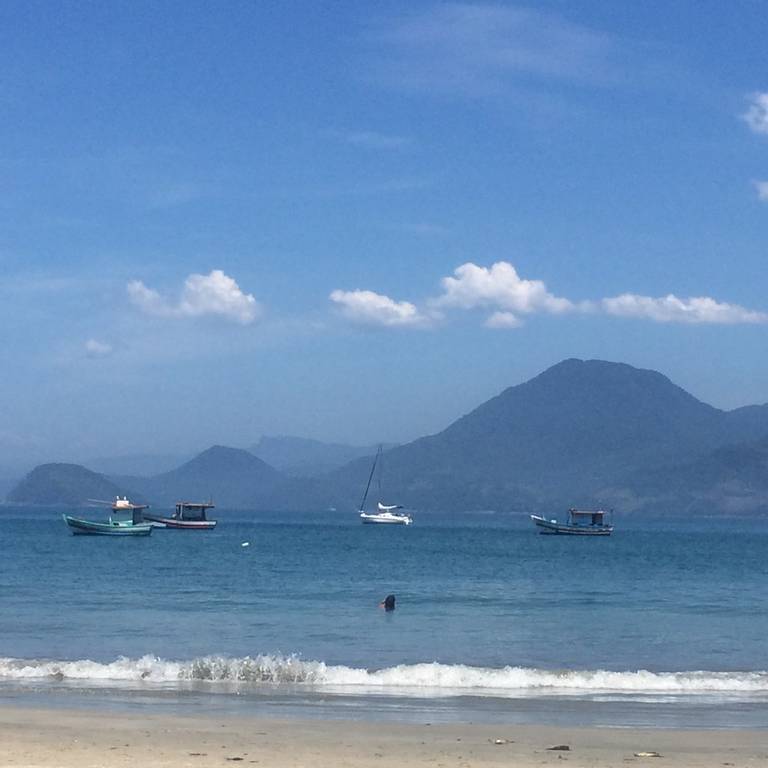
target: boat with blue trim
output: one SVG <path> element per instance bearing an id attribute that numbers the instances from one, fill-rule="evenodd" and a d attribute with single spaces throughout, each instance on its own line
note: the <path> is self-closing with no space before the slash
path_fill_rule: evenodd
<path id="1" fill-rule="evenodd" d="M 74 535 L 144 536 L 150 535 L 152 531 L 152 525 L 144 520 L 143 511 L 149 507 L 144 504 L 134 504 L 125 497 L 121 498 L 118 495 L 112 503 L 99 500 L 90 500 L 95 503 L 106 504 L 112 508 L 108 521 L 95 521 L 63 514 L 63 519 L 69 527 Z"/>
<path id="2" fill-rule="evenodd" d="M 582 510 L 571 508 L 568 512 L 566 523 L 561 523 L 554 519 L 549 519 L 536 515 L 530 515 L 531 519 L 541 534 L 562 535 L 581 535 L 604 536 L 611 535 L 614 529 L 612 518 L 613 512 L 608 513 L 603 510 Z M 609 513 L 611 518 L 610 522 L 606 522 L 606 517 Z"/>
<path id="3" fill-rule="evenodd" d="M 152 514 L 145 514 L 144 519 L 156 527 L 192 530 L 212 530 L 217 526 L 217 521 L 207 519 L 207 510 L 216 507 L 212 502 L 199 502 L 181 501 L 176 503 L 175 512 L 168 516 Z"/>

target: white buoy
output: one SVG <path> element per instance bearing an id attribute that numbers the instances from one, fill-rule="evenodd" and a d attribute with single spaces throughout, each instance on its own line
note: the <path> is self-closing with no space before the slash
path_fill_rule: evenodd
<path id="1" fill-rule="evenodd" d="M 246 541 L 241 543 L 241 547 L 243 547 L 244 548 L 249 546 L 250 544 L 250 543 Z"/>

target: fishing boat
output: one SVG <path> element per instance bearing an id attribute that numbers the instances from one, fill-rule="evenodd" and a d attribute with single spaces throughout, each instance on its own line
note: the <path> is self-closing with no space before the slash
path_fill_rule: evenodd
<path id="1" fill-rule="evenodd" d="M 164 516 L 153 514 L 145 514 L 143 518 L 156 527 L 193 530 L 211 530 L 216 527 L 217 521 L 207 519 L 207 510 L 216 507 L 212 502 L 199 502 L 181 501 L 176 503 L 174 512 L 169 516 Z"/>
<path id="2" fill-rule="evenodd" d="M 614 527 L 611 519 L 610 523 L 605 520 L 607 513 L 603 510 L 582 510 L 571 508 L 568 512 L 566 523 L 560 523 L 555 519 L 549 519 L 536 515 L 530 515 L 531 519 L 541 534 L 609 536 L 613 531 Z"/>
<path id="3" fill-rule="evenodd" d="M 121 498 L 117 496 L 113 502 L 109 502 L 98 500 L 89 500 L 95 503 L 110 505 L 111 511 L 108 521 L 95 521 L 64 514 L 63 518 L 74 535 L 146 536 L 151 534 L 152 526 L 144 520 L 143 511 L 149 507 L 143 504 L 134 504 L 125 497 Z"/>
<path id="4" fill-rule="evenodd" d="M 381 496 L 382 458 L 382 448 L 380 445 L 373 463 L 365 490 L 359 509 L 360 519 L 363 524 L 411 525 L 413 521 L 410 514 L 397 511 L 403 509 L 403 505 L 387 505 L 379 501 L 375 512 L 365 513 L 365 506 L 374 474 L 378 465 L 378 489 Z"/>

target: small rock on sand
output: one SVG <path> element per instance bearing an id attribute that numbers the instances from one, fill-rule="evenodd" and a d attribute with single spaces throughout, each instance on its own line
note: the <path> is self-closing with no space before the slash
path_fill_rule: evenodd
<path id="1" fill-rule="evenodd" d="M 548 751 L 570 751 L 570 746 L 568 745 L 556 745 L 547 748 Z"/>

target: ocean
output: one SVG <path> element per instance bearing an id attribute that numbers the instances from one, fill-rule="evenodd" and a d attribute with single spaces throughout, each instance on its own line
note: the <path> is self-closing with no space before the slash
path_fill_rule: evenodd
<path id="1" fill-rule="evenodd" d="M 768 520 L 708 518 L 616 518 L 616 534 L 607 538 L 539 536 L 527 519 L 492 513 L 454 515 L 416 514 L 413 527 L 361 526 L 355 513 L 325 512 L 288 515 L 218 510 L 215 532 L 156 530 L 147 538 L 72 537 L 60 515 L 70 509 L 3 507 L 0 568 L 0 702 L 37 706 L 136 708 L 181 712 L 401 720 L 739 728 L 768 726 Z M 397 596 L 397 610 L 386 614 L 377 604 L 390 592 Z"/>

